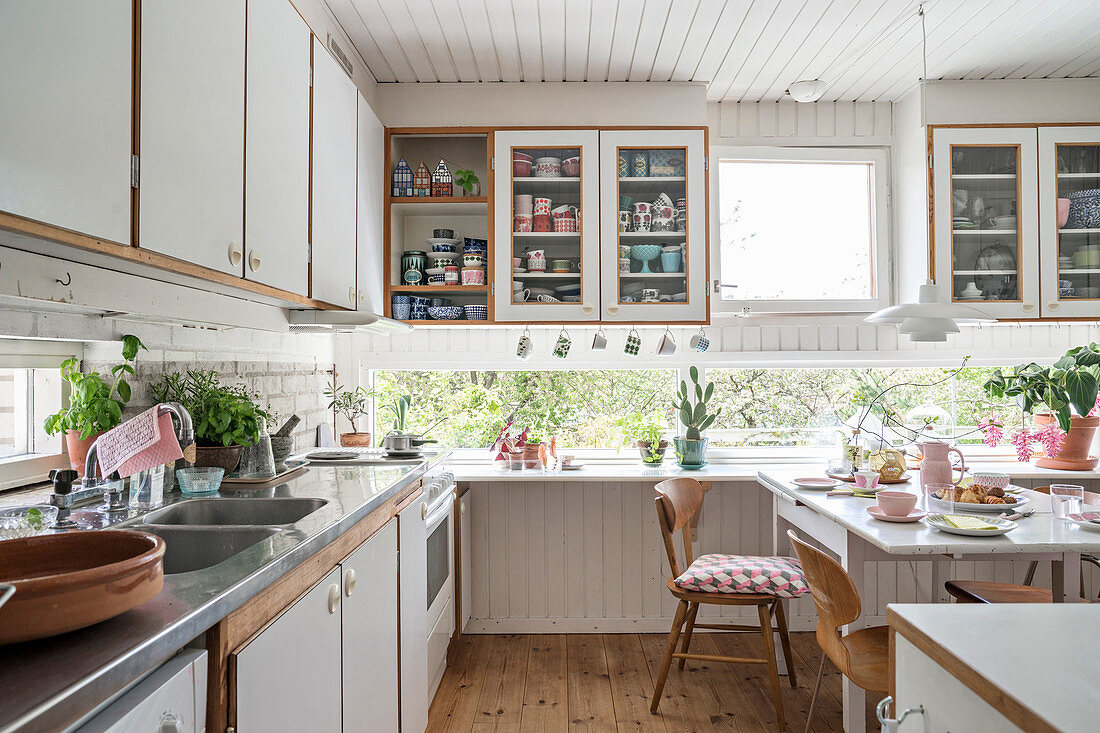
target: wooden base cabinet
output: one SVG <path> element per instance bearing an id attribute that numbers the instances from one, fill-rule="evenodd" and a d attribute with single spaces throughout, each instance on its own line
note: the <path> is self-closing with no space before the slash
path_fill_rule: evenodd
<path id="1" fill-rule="evenodd" d="M 398 691 L 397 519 L 390 521 L 335 567 L 325 577 L 229 656 L 230 708 L 236 712 L 230 717 L 239 733 L 280 730 L 351 731 L 397 731 L 399 715 Z"/>

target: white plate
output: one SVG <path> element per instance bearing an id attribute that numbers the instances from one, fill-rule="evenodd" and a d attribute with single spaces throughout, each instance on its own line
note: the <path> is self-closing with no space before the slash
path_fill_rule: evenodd
<path id="1" fill-rule="evenodd" d="M 562 465 L 562 470 L 568 471 L 579 470 L 585 467 L 584 463 L 573 462 L 573 463 L 566 465 Z"/>
<path id="2" fill-rule="evenodd" d="M 1016 509 L 1026 504 L 1030 501 L 1026 496 L 1016 496 L 1016 503 L 992 504 L 976 504 L 957 502 L 955 506 L 956 513 L 964 513 L 971 512 L 1000 514 L 1008 510 Z M 933 502 L 933 506 L 937 507 L 942 511 L 950 511 L 950 504 L 932 495 L 929 498 Z"/>
<path id="3" fill-rule="evenodd" d="M 942 514 L 930 514 L 921 521 L 942 532 L 963 536 L 980 537 L 1000 536 L 1014 529 L 1018 526 L 1016 522 L 998 517 L 980 517 L 981 520 L 987 522 L 991 525 L 997 525 L 994 529 L 983 530 L 967 529 L 958 528 L 945 521 Z"/>
<path id="4" fill-rule="evenodd" d="M 829 490 L 841 484 L 840 480 L 829 478 L 808 477 L 806 478 L 797 478 L 792 480 L 792 483 L 801 488 L 812 490 Z"/>

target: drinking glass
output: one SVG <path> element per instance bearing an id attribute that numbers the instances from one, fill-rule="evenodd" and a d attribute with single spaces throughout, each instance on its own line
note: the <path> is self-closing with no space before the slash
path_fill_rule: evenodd
<path id="1" fill-rule="evenodd" d="M 1067 484 L 1050 484 L 1050 498 L 1052 513 L 1056 519 L 1066 519 L 1068 514 L 1080 512 L 1083 502 L 1084 490 L 1083 486 Z"/>
<path id="2" fill-rule="evenodd" d="M 930 513 L 954 514 L 956 506 L 954 499 L 954 491 L 956 487 L 952 484 L 948 483 L 927 483 L 923 485 L 925 510 Z M 949 498 L 945 499 L 939 499 L 932 495 L 938 493 Z"/>

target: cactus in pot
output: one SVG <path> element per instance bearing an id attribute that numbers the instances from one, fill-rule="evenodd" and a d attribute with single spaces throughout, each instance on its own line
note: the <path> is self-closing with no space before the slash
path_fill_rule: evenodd
<path id="1" fill-rule="evenodd" d="M 686 430 L 685 436 L 674 438 L 677 458 L 680 465 L 687 467 L 700 467 L 704 464 L 708 439 L 702 436 L 702 432 L 712 425 L 721 412 L 721 408 L 714 412 L 708 410 L 708 405 L 714 394 L 714 383 L 708 381 L 705 386 L 700 385 L 698 367 L 692 366 L 689 371 L 692 384 L 690 388 L 686 380 L 682 380 L 673 406 Z"/>

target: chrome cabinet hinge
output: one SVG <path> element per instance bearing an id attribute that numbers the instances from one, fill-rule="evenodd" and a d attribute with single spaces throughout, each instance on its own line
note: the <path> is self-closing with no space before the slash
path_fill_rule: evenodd
<path id="1" fill-rule="evenodd" d="M 309 85 L 312 89 L 314 82 L 314 71 L 312 67 L 310 67 L 309 70 Z"/>
<path id="2" fill-rule="evenodd" d="M 709 170 L 709 156 L 704 155 L 704 168 L 705 170 Z"/>
<path id="3" fill-rule="evenodd" d="M 131 188 L 139 188 L 140 176 L 140 171 L 139 156 L 135 155 L 131 155 Z"/>
<path id="4" fill-rule="evenodd" d="M 491 295 L 495 295 L 495 282 L 494 282 L 490 284 L 490 293 Z"/>
<path id="5" fill-rule="evenodd" d="M 928 157 L 928 165 L 929 169 L 933 169 L 933 155 L 931 152 Z"/>
<path id="6" fill-rule="evenodd" d="M 491 170 L 495 170 L 495 156 L 491 156 L 490 163 L 490 168 Z"/>

